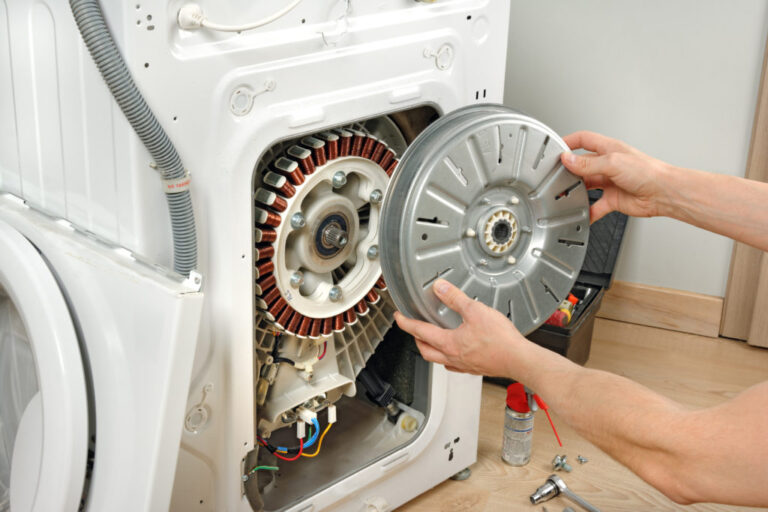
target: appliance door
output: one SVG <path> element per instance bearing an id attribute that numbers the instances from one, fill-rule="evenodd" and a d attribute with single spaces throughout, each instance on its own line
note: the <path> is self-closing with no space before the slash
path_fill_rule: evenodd
<path id="1" fill-rule="evenodd" d="M 83 493 L 88 445 L 88 403 L 85 377 L 78 339 L 68 307 L 56 279 L 38 250 L 16 230 L 0 220 L 0 512 L 77 510 Z"/>

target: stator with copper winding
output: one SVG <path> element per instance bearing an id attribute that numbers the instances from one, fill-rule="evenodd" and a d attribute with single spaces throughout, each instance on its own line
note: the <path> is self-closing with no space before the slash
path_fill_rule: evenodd
<path id="1" fill-rule="evenodd" d="M 362 130 L 334 129 L 303 138 L 283 150 L 262 170 L 261 182 L 254 192 L 255 250 L 255 306 L 276 330 L 302 338 L 319 338 L 342 330 L 369 312 L 369 306 L 379 302 L 381 291 L 385 289 L 378 257 L 378 222 L 384 191 L 398 161 L 395 152 L 386 142 Z"/>

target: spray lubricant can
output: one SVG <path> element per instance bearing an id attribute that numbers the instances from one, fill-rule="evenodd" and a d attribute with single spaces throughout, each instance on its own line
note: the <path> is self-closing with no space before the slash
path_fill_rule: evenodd
<path id="1" fill-rule="evenodd" d="M 514 383 L 508 386 L 505 413 L 504 431 L 502 449 L 502 459 L 507 463 L 514 466 L 523 466 L 529 462 L 531 455 L 534 414 L 530 408 L 527 393 L 522 383 Z"/>

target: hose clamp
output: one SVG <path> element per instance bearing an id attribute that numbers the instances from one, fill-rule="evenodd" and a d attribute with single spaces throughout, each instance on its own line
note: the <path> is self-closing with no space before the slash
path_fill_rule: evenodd
<path id="1" fill-rule="evenodd" d="M 191 177 L 189 171 L 185 169 L 185 173 L 182 177 L 171 179 L 164 179 L 162 180 L 164 192 L 167 194 L 172 194 L 181 193 L 187 191 L 190 187 L 191 181 Z"/>

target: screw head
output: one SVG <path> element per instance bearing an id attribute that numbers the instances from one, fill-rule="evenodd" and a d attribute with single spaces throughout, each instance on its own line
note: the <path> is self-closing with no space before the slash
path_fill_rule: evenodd
<path id="1" fill-rule="evenodd" d="M 484 258 L 482 258 L 478 261 L 478 265 L 481 266 L 486 266 L 488 265 L 488 261 Z"/>
<path id="2" fill-rule="evenodd" d="M 340 188 L 347 184 L 347 179 L 346 174 L 342 171 L 337 171 L 332 178 L 332 184 L 333 188 Z"/>
<path id="3" fill-rule="evenodd" d="M 245 474 L 246 475 L 242 475 L 242 480 L 243 482 L 247 482 L 249 479 L 249 475 Z"/>
<path id="4" fill-rule="evenodd" d="M 516 263 L 516 259 L 514 256 L 510 256 L 507 258 L 507 262 L 511 265 L 515 264 Z"/>
<path id="5" fill-rule="evenodd" d="M 297 212 L 292 215 L 290 222 L 291 226 L 295 229 L 299 229 L 303 228 L 306 224 L 306 220 L 302 212 Z"/>
<path id="6" fill-rule="evenodd" d="M 367 254 L 368 259 L 373 260 L 379 257 L 379 249 L 377 245 L 373 245 L 368 249 Z"/>
<path id="7" fill-rule="evenodd" d="M 373 204 L 377 204 L 381 202 L 383 198 L 383 194 L 381 190 L 380 189 L 376 189 L 371 192 L 371 193 L 369 197 L 370 202 Z"/>
<path id="8" fill-rule="evenodd" d="M 290 280 L 290 284 L 293 288 L 297 288 L 301 286 L 304 282 L 304 277 L 302 272 L 298 271 L 295 271 L 291 276 Z"/>
<path id="9" fill-rule="evenodd" d="M 329 294 L 329 298 L 332 302 L 336 302 L 340 300 L 342 296 L 342 289 L 338 286 L 334 286 L 330 289 Z"/>

